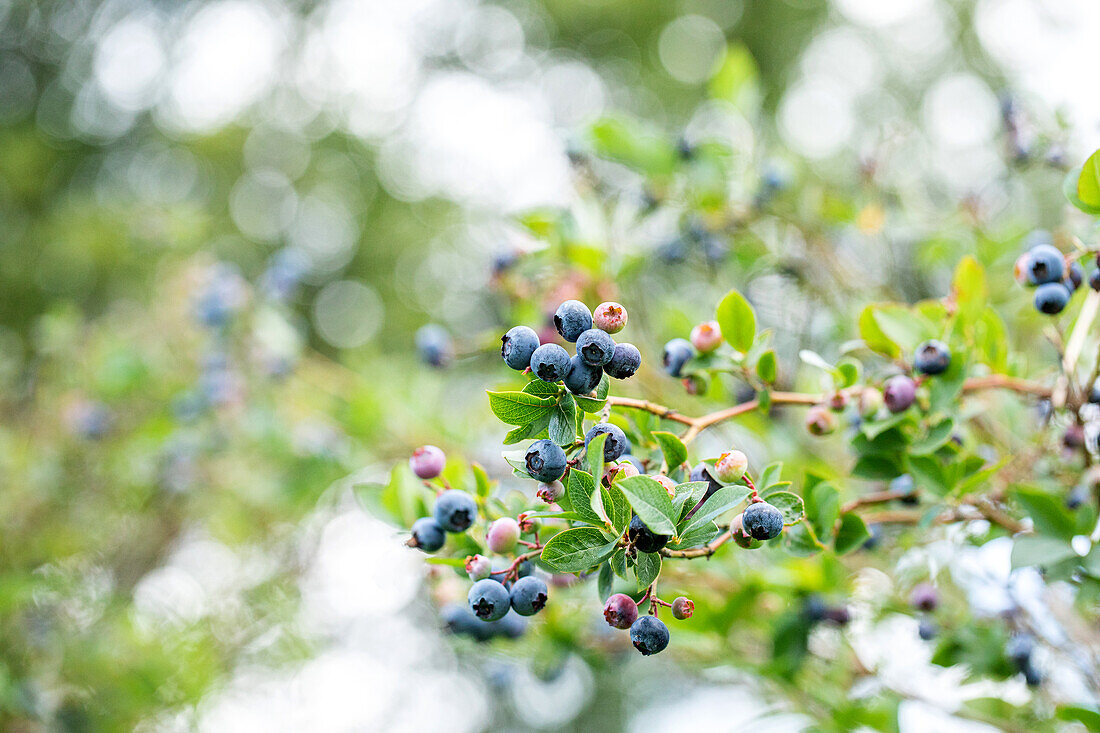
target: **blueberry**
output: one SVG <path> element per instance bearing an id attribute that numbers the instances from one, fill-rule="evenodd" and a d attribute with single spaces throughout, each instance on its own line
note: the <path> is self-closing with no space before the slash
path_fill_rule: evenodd
<path id="1" fill-rule="evenodd" d="M 409 465 L 417 477 L 426 480 L 438 477 L 443 471 L 445 464 L 445 453 L 436 446 L 426 445 L 418 448 L 414 451 L 409 460 Z"/>
<path id="2" fill-rule="evenodd" d="M 824 616 L 824 620 L 830 621 L 832 623 L 839 626 L 845 626 L 850 622 L 851 618 L 850 612 L 848 608 L 843 606 L 838 606 L 827 609 Z"/>
<path id="3" fill-rule="evenodd" d="M 592 315 L 587 306 L 576 300 L 567 300 L 560 305 L 554 315 L 554 324 L 559 334 L 568 342 L 576 342 L 583 333 L 592 328 Z"/>
<path id="4" fill-rule="evenodd" d="M 1032 664 L 1028 664 L 1022 671 L 1026 684 L 1030 687 L 1037 687 L 1041 685 L 1043 681 L 1043 674 Z"/>
<path id="5" fill-rule="evenodd" d="M 1028 282 L 1032 285 L 1039 285 L 1049 283 L 1057 283 L 1063 278 L 1065 270 L 1065 261 L 1061 252 L 1051 244 L 1043 243 L 1032 247 L 1029 251 L 1029 259 L 1027 273 Z"/>
<path id="6" fill-rule="evenodd" d="M 637 605 L 633 599 L 621 592 L 610 596 L 605 603 L 603 613 L 605 619 L 612 628 L 627 629 L 637 620 L 639 614 Z"/>
<path id="7" fill-rule="evenodd" d="M 1077 484 L 1067 495 L 1065 499 L 1065 506 L 1071 510 L 1075 510 L 1086 503 L 1089 499 L 1089 492 L 1088 487 L 1082 484 Z"/>
<path id="8" fill-rule="evenodd" d="M 935 610 L 938 604 L 938 594 L 935 587 L 928 583 L 921 583 L 914 587 L 910 595 L 910 602 L 913 607 L 921 611 L 930 612 Z"/>
<path id="9" fill-rule="evenodd" d="M 722 484 L 713 477 L 708 466 L 705 462 L 700 462 L 693 467 L 688 478 L 691 482 L 706 481 L 708 485 L 705 496 L 709 496 L 722 487 Z"/>
<path id="10" fill-rule="evenodd" d="M 694 609 L 694 603 L 689 598 L 682 596 L 675 598 L 671 605 L 671 610 L 673 617 L 679 620 L 684 620 L 689 618 L 693 615 Z"/>
<path id="11" fill-rule="evenodd" d="M 468 594 L 468 603 L 475 616 L 483 621 L 493 621 L 503 618 L 510 608 L 510 598 L 508 590 L 498 581 L 491 579 L 482 579 L 473 584 Z"/>
<path id="12" fill-rule="evenodd" d="M 814 594 L 806 597 L 803 602 L 802 610 L 802 614 L 805 619 L 813 624 L 824 620 L 828 609 L 827 605 L 820 595 Z"/>
<path id="13" fill-rule="evenodd" d="M 745 533 L 757 540 L 772 540 L 782 532 L 784 522 L 782 513 L 775 507 L 763 501 L 751 503 L 743 513 L 743 524 Z"/>
<path id="14" fill-rule="evenodd" d="M 412 527 L 409 545 L 427 552 L 436 552 L 445 544 L 445 535 L 443 527 L 434 519 L 430 517 L 424 517 L 415 521 Z"/>
<path id="15" fill-rule="evenodd" d="M 588 365 L 601 367 L 610 362 L 614 355 L 615 349 L 615 343 L 607 332 L 593 328 L 582 333 L 576 342 L 577 353 Z"/>
<path id="16" fill-rule="evenodd" d="M 454 489 L 445 491 L 437 497 L 434 510 L 435 519 L 446 531 L 456 533 L 463 532 L 471 526 L 477 517 L 477 506 L 475 500 L 466 492 Z"/>
<path id="17" fill-rule="evenodd" d="M 1014 264 L 1014 278 L 1016 282 L 1022 285 L 1026 285 L 1030 284 L 1028 280 L 1028 272 L 1030 268 L 1030 256 L 1028 252 L 1024 252 L 1017 259 Z"/>
<path id="18" fill-rule="evenodd" d="M 546 482 L 556 481 L 564 475 L 567 459 L 563 449 L 548 439 L 542 439 L 534 442 L 528 449 L 525 455 L 525 464 L 529 475 L 537 481 Z"/>
<path id="19" fill-rule="evenodd" d="M 1083 426 L 1076 424 L 1072 424 L 1064 431 L 1062 442 L 1065 447 L 1071 449 L 1078 449 L 1085 446 L 1085 435 Z"/>
<path id="20" fill-rule="evenodd" d="M 645 525 L 639 516 L 635 515 L 632 519 L 628 528 L 627 537 L 638 551 L 646 553 L 656 552 L 663 548 L 669 541 L 669 536 L 656 534 Z"/>
<path id="21" fill-rule="evenodd" d="M 1082 284 L 1084 279 L 1084 274 L 1081 266 L 1076 260 L 1068 265 L 1067 271 L 1063 279 L 1063 283 L 1069 288 L 1071 292 L 1075 292 Z"/>
<path id="22" fill-rule="evenodd" d="M 927 641 L 931 640 L 935 637 L 937 630 L 936 626 L 929 618 L 923 618 L 919 621 L 918 628 L 918 634 L 921 639 Z"/>
<path id="23" fill-rule="evenodd" d="M 260 283 L 262 289 L 267 296 L 275 300 L 285 301 L 290 299 L 298 288 L 304 275 L 308 272 L 310 265 L 308 258 L 301 252 L 296 249 L 287 247 L 274 254 L 271 258 L 267 268 L 261 276 Z"/>
<path id="24" fill-rule="evenodd" d="M 513 251 L 499 253 L 493 257 L 491 265 L 491 272 L 494 277 L 498 277 L 506 272 L 516 265 L 519 259 L 518 253 Z"/>
<path id="25" fill-rule="evenodd" d="M 539 337 L 533 329 L 525 326 L 514 326 L 502 338 L 501 356 L 509 367 L 518 371 L 523 371 L 530 366 L 533 352 L 540 347 Z"/>
<path id="26" fill-rule="evenodd" d="M 550 482 L 540 482 L 537 487 L 536 496 L 547 504 L 551 504 L 559 500 L 565 494 L 565 489 L 561 481 L 554 481 Z"/>
<path id="27" fill-rule="evenodd" d="M 911 474 L 906 473 L 898 476 L 891 480 L 888 485 L 889 490 L 900 495 L 907 495 L 912 493 L 915 488 L 915 482 Z"/>
<path id="28" fill-rule="evenodd" d="M 653 615 L 645 615 L 637 619 L 630 627 L 630 635 L 631 641 L 635 648 L 645 656 L 647 656 L 661 652 L 666 648 L 669 642 L 669 633 L 666 625 Z"/>
<path id="29" fill-rule="evenodd" d="M 489 550 L 498 554 L 505 554 L 514 550 L 520 536 L 520 528 L 516 520 L 509 517 L 503 517 L 494 521 L 487 532 L 486 541 Z"/>
<path id="30" fill-rule="evenodd" d="M 1089 287 L 1095 291 L 1100 291 L 1100 269 L 1096 269 L 1091 272 L 1089 276 Z"/>
<path id="31" fill-rule="evenodd" d="M 679 378 L 681 375 L 683 367 L 694 355 L 694 350 L 690 343 L 686 340 L 681 338 L 676 338 L 667 342 L 664 348 L 663 363 L 665 370 L 669 375 Z"/>
<path id="32" fill-rule="evenodd" d="M 479 621 L 469 608 L 456 604 L 449 604 L 441 610 L 440 615 L 448 632 L 457 635 L 468 636 L 481 641 L 486 641 L 493 636 L 493 630 L 486 624 Z"/>
<path id="33" fill-rule="evenodd" d="M 618 333 L 627 325 L 628 317 L 627 311 L 621 304 L 614 302 L 603 302 L 593 312 L 593 322 L 595 327 L 610 334 Z"/>
<path id="34" fill-rule="evenodd" d="M 516 639 L 521 637 L 525 633 L 528 621 L 514 612 L 508 612 L 504 617 L 496 621 L 480 624 L 482 626 L 486 626 L 494 636 L 498 636 L 510 639 Z"/>
<path id="35" fill-rule="evenodd" d="M 567 374 L 570 368 L 570 358 L 567 351 L 558 344 L 549 343 L 536 347 L 530 358 L 530 367 L 533 373 L 540 379 L 547 382 L 556 382 L 563 379 Z"/>
<path id="36" fill-rule="evenodd" d="M 526 576 L 518 579 L 511 589 L 510 596 L 511 605 L 515 612 L 523 616 L 530 616 L 536 614 L 544 608 L 548 599 L 548 590 L 545 582 L 534 576 Z"/>
<path id="37" fill-rule="evenodd" d="M 872 523 L 867 525 L 870 535 L 867 540 L 863 543 L 862 548 L 869 551 L 875 549 L 881 541 L 882 535 L 881 525 L 877 523 Z"/>
<path id="38" fill-rule="evenodd" d="M 729 527 L 729 532 L 734 542 L 739 546 L 746 549 L 753 549 L 760 546 L 761 543 L 748 534 L 744 527 L 744 512 L 735 516 L 731 521 Z"/>
<path id="39" fill-rule="evenodd" d="M 916 395 L 916 384 L 913 379 L 905 375 L 897 375 L 887 380 L 884 386 L 883 397 L 885 403 L 890 412 L 895 413 L 902 412 L 907 409 L 914 403 Z"/>
<path id="40" fill-rule="evenodd" d="M 641 356 L 639 351 L 634 345 L 627 343 L 616 344 L 612 358 L 603 368 L 610 377 L 617 379 L 625 379 L 633 376 L 641 366 Z"/>
<path id="41" fill-rule="evenodd" d="M 835 431 L 837 424 L 836 416 L 831 410 L 822 405 L 815 405 L 808 410 L 805 419 L 805 424 L 808 431 L 811 435 L 818 436 L 822 436 L 830 434 Z"/>
<path id="42" fill-rule="evenodd" d="M 1090 387 L 1088 398 L 1088 402 L 1095 404 L 1100 404 L 1100 378 L 1096 379 Z"/>
<path id="43" fill-rule="evenodd" d="M 658 248 L 657 253 L 658 258 L 665 264 L 675 264 L 680 263 L 686 260 L 688 252 L 686 241 L 681 237 L 676 237 L 663 244 Z"/>
<path id="44" fill-rule="evenodd" d="M 714 350 L 721 344 L 722 336 L 719 324 L 715 321 L 709 321 L 695 326 L 690 333 L 690 344 L 701 353 L 706 353 Z"/>
<path id="45" fill-rule="evenodd" d="M 604 444 L 603 457 L 605 462 L 614 461 L 626 453 L 628 441 L 623 431 L 617 426 L 610 423 L 598 423 L 587 432 L 584 439 L 586 449 L 591 440 L 602 434 L 607 434 Z"/>
<path id="46" fill-rule="evenodd" d="M 676 484 L 672 479 L 665 475 L 661 474 L 655 474 L 649 478 L 651 478 L 661 484 L 670 498 L 670 499 L 675 498 L 676 490 Z M 621 461 L 619 465 L 623 465 Z"/>
<path id="47" fill-rule="evenodd" d="M 415 345 L 421 360 L 430 366 L 440 368 L 446 366 L 453 358 L 453 344 L 450 334 L 442 327 L 435 324 L 428 324 L 418 329 L 415 336 Z"/>
<path id="48" fill-rule="evenodd" d="M 565 386 L 574 394 L 587 395 L 597 388 L 601 380 L 603 372 L 600 368 L 587 364 L 578 354 L 569 359 L 569 368 L 567 373 L 564 377 Z"/>
<path id="49" fill-rule="evenodd" d="M 1034 650 L 1035 644 L 1034 638 L 1030 635 L 1025 633 L 1021 633 L 1013 636 L 1009 641 L 1006 646 L 1005 652 L 1010 661 L 1021 671 L 1031 664 L 1031 657 Z"/>
<path id="50" fill-rule="evenodd" d="M 466 558 L 464 567 L 471 580 L 475 581 L 487 578 L 489 577 L 492 569 L 490 559 L 482 555 L 478 554 Z"/>
<path id="51" fill-rule="evenodd" d="M 1060 313 L 1068 303 L 1071 293 L 1062 283 L 1053 282 L 1041 285 L 1036 289 L 1034 300 L 1034 307 L 1043 314 L 1054 315 Z"/>
<path id="52" fill-rule="evenodd" d="M 949 368 L 951 361 L 951 354 L 947 345 L 938 340 L 930 340 L 923 343 L 917 348 L 914 361 L 914 365 L 917 371 L 927 375 L 938 375 L 943 373 Z"/>
<path id="53" fill-rule="evenodd" d="M 711 471 L 718 480 L 724 483 L 732 483 L 740 480 L 747 470 L 748 460 L 747 456 L 740 450 L 733 449 L 729 451 L 722 453 L 716 461 Z"/>

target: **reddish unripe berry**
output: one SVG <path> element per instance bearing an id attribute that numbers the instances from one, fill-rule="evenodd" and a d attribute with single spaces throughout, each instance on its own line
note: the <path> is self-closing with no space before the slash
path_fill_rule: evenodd
<path id="1" fill-rule="evenodd" d="M 593 312 L 593 323 L 595 327 L 610 334 L 614 334 L 623 330 L 627 324 L 628 316 L 626 309 L 620 304 L 615 302 L 603 302 Z"/>
<path id="2" fill-rule="evenodd" d="M 740 480 L 745 474 L 748 464 L 748 458 L 741 450 L 732 449 L 721 454 L 710 471 L 714 478 L 723 483 L 731 483 Z"/>
<path id="3" fill-rule="evenodd" d="M 445 464 L 445 454 L 440 448 L 430 445 L 420 446 L 415 450 L 409 460 L 409 465 L 417 477 L 427 480 L 438 477 L 443 471 Z"/>
<path id="4" fill-rule="evenodd" d="M 470 579 L 476 581 L 490 576 L 491 570 L 491 561 L 483 555 L 478 554 L 476 555 L 468 556 L 465 561 L 465 569 Z"/>
<path id="5" fill-rule="evenodd" d="M 500 554 L 511 552 L 517 544 L 520 534 L 520 527 L 516 520 L 509 517 L 503 517 L 493 522 L 487 534 L 487 545 L 492 552 Z"/>
<path id="6" fill-rule="evenodd" d="M 695 325 L 690 334 L 690 342 L 700 353 L 706 353 L 714 350 L 721 344 L 722 338 L 721 330 L 719 325 L 715 320 Z"/>
<path id="7" fill-rule="evenodd" d="M 627 629 L 638 619 L 638 607 L 634 600 L 625 594 L 618 593 L 609 597 L 605 603 L 603 613 L 606 621 L 612 628 Z"/>
<path id="8" fill-rule="evenodd" d="M 1014 265 L 1014 277 L 1017 283 L 1025 286 L 1029 284 L 1027 272 L 1030 268 L 1030 256 L 1027 251 L 1019 256 Z"/>
<path id="9" fill-rule="evenodd" d="M 665 475 L 661 474 L 650 476 L 652 478 L 664 487 L 670 498 L 675 498 L 676 490 L 676 484 L 672 479 Z"/>
<path id="10" fill-rule="evenodd" d="M 829 404 L 830 409 L 836 412 L 843 412 L 848 403 L 848 398 L 844 392 L 836 392 L 830 397 Z"/>
<path id="11" fill-rule="evenodd" d="M 557 480 L 549 483 L 541 482 L 537 485 L 536 495 L 537 497 L 548 504 L 554 503 L 564 495 L 565 489 L 561 481 Z"/>
<path id="12" fill-rule="evenodd" d="M 671 605 L 671 610 L 673 617 L 679 620 L 684 620 L 689 618 L 693 615 L 694 609 L 694 602 L 683 596 L 675 598 Z"/>
<path id="13" fill-rule="evenodd" d="M 633 464 L 628 461 L 624 461 L 614 464 L 613 472 L 614 474 L 612 480 L 618 480 L 623 478 L 627 478 L 640 475 L 640 471 Z"/>
<path id="14" fill-rule="evenodd" d="M 739 546 L 746 549 L 750 549 L 759 546 L 760 543 L 745 532 L 743 524 L 743 513 L 738 515 L 731 521 L 729 530 L 732 540 Z"/>
<path id="15" fill-rule="evenodd" d="M 811 435 L 818 436 L 823 436 L 831 433 L 836 429 L 837 423 L 836 418 L 833 412 L 821 405 L 815 405 L 808 410 L 805 420 L 806 428 Z"/>
<path id="16" fill-rule="evenodd" d="M 905 375 L 897 375 L 886 381 L 883 396 L 886 406 L 893 413 L 899 413 L 907 409 L 914 403 L 916 395 L 916 385 L 913 379 Z"/>

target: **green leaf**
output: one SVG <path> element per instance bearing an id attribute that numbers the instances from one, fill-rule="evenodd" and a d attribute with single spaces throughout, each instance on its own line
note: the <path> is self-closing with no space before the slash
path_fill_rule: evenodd
<path id="1" fill-rule="evenodd" d="M 477 492 L 478 496 L 483 498 L 489 496 L 492 488 L 492 484 L 484 468 L 479 463 L 471 463 L 471 468 L 474 474 Z"/>
<path id="2" fill-rule="evenodd" d="M 831 374 L 836 372 L 835 367 L 827 362 L 824 358 L 814 351 L 806 349 L 799 350 L 799 358 L 806 364 L 820 369 Z"/>
<path id="3" fill-rule="evenodd" d="M 695 482 L 687 482 L 677 485 L 676 491 L 676 495 L 672 502 L 674 515 L 676 517 L 681 517 L 702 498 L 709 487 L 709 483 L 705 481 L 697 481 Z"/>
<path id="4" fill-rule="evenodd" d="M 523 387 L 523 392 L 539 397 L 548 397 L 557 398 L 564 390 L 557 384 L 547 382 L 534 378 Z"/>
<path id="5" fill-rule="evenodd" d="M 653 431 L 652 435 L 659 445 L 665 458 L 666 463 L 670 469 L 677 467 L 684 463 L 687 459 L 688 452 L 686 447 L 683 443 L 677 436 L 670 432 L 662 431 Z"/>
<path id="6" fill-rule="evenodd" d="M 768 503 L 780 510 L 784 517 L 784 525 L 789 526 L 796 524 L 805 516 L 804 505 L 802 498 L 790 492 L 776 492 L 767 498 Z"/>
<path id="7" fill-rule="evenodd" d="M 1014 540 L 1011 556 L 1011 563 L 1013 568 L 1034 566 L 1049 567 L 1077 555 L 1067 542 L 1047 536 L 1031 535 L 1021 535 Z"/>
<path id="8" fill-rule="evenodd" d="M 1036 489 L 1017 486 L 1010 494 L 1015 501 L 1020 504 L 1031 518 L 1038 534 L 1056 537 L 1068 541 L 1076 534 L 1074 518 L 1060 497 Z"/>
<path id="9" fill-rule="evenodd" d="M 889 340 L 896 344 L 909 353 L 923 341 L 933 338 L 937 335 L 937 329 L 923 316 L 904 306 L 893 304 L 887 304 L 876 307 L 873 313 L 874 320 L 881 332 L 887 336 Z"/>
<path id="10" fill-rule="evenodd" d="M 946 419 L 929 429 L 926 435 L 911 445 L 910 452 L 915 455 L 925 455 L 933 453 L 945 444 L 951 437 L 955 429 L 955 424 L 953 419 Z"/>
<path id="11" fill-rule="evenodd" d="M 1100 208 L 1100 150 L 1096 150 L 1083 165 L 1077 180 L 1076 190 L 1077 198 L 1086 206 L 1092 209 Z"/>
<path id="12" fill-rule="evenodd" d="M 712 521 L 739 506 L 748 498 L 751 492 L 747 487 L 738 485 L 731 485 L 723 487 L 710 496 L 697 513 L 693 515 L 688 525 L 678 534 L 687 534 L 698 527 Z"/>
<path id="13" fill-rule="evenodd" d="M 648 587 L 656 580 L 660 573 L 662 563 L 661 556 L 656 553 L 638 553 L 635 563 L 635 572 L 640 590 Z"/>
<path id="14" fill-rule="evenodd" d="M 887 456 L 881 455 L 866 455 L 861 457 L 853 467 L 851 473 L 854 476 L 871 480 L 883 480 L 895 478 L 902 473 L 897 463 Z"/>
<path id="15" fill-rule="evenodd" d="M 858 319 L 858 325 L 861 338 L 871 350 L 891 358 L 900 356 L 900 348 L 886 334 L 878 325 L 875 318 L 875 310 L 882 304 L 873 304 L 865 307 L 861 312 Z"/>
<path id="16" fill-rule="evenodd" d="M 496 392 L 488 391 L 490 407 L 494 414 L 503 422 L 510 425 L 525 426 L 545 417 L 549 418 L 550 413 L 553 409 L 554 402 L 551 398 L 532 395 L 524 392 Z"/>
<path id="17" fill-rule="evenodd" d="M 988 296 L 988 289 L 985 272 L 981 265 L 972 256 L 968 255 L 962 258 L 958 264 L 954 274 L 952 287 L 959 314 L 966 322 L 971 322 L 978 318 L 985 307 Z"/>
<path id="18" fill-rule="evenodd" d="M 625 550 L 620 548 L 614 551 L 608 563 L 611 567 L 614 574 L 624 580 L 627 580 L 627 566 L 625 554 Z"/>
<path id="19" fill-rule="evenodd" d="M 607 433 L 600 433 L 590 441 L 589 445 L 586 446 L 586 463 L 592 476 L 597 483 L 602 479 L 604 472 L 604 446 L 607 437 Z"/>
<path id="20" fill-rule="evenodd" d="M 848 358 L 837 363 L 836 370 L 840 377 L 839 388 L 847 388 L 853 386 L 859 381 L 861 373 L 861 365 L 858 361 Z"/>
<path id="21" fill-rule="evenodd" d="M 588 521 L 602 525 L 604 521 L 602 517 L 595 513 L 591 507 L 591 497 L 596 487 L 592 476 L 573 467 L 569 472 L 569 477 L 566 489 L 566 494 L 573 509 L 576 513 L 584 517 Z"/>
<path id="22" fill-rule="evenodd" d="M 670 536 L 675 535 L 675 520 L 672 502 L 663 486 L 648 476 L 633 476 L 616 483 L 642 521 L 649 529 L 658 534 Z"/>
<path id="23" fill-rule="evenodd" d="M 597 588 L 599 601 L 602 603 L 612 594 L 613 572 L 609 563 L 606 562 L 601 565 L 598 577 Z"/>
<path id="24" fill-rule="evenodd" d="M 614 118 L 609 117 L 598 120 L 591 126 L 590 133 L 593 144 L 598 154 L 634 169 L 652 175 L 664 175 L 672 173 L 677 167 L 678 161 L 675 149 L 665 137 L 641 122 L 626 118 Z"/>
<path id="25" fill-rule="evenodd" d="M 512 445 L 527 440 L 538 438 L 547 431 L 552 413 L 548 413 L 531 423 L 515 428 L 507 433 L 503 441 L 504 445 Z"/>
<path id="26" fill-rule="evenodd" d="M 769 486 L 779 481 L 781 477 L 783 466 L 782 462 L 777 461 L 767 465 L 761 471 L 758 478 L 758 484 L 762 486 Z"/>
<path id="27" fill-rule="evenodd" d="M 625 530 L 632 516 L 631 506 L 616 482 L 610 487 L 601 487 L 601 494 L 605 510 L 612 525 L 619 532 Z"/>
<path id="28" fill-rule="evenodd" d="M 807 495 L 808 499 L 805 503 L 804 509 L 818 537 L 827 538 L 833 534 L 834 528 L 840 513 L 839 493 L 831 484 L 823 483 L 814 487 Z"/>
<path id="29" fill-rule="evenodd" d="M 837 554 L 844 554 L 859 548 L 870 538 L 871 534 L 862 518 L 853 512 L 848 512 L 841 515 L 840 520 L 840 525 L 837 531 L 834 546 Z"/>
<path id="30" fill-rule="evenodd" d="M 573 398 L 576 404 L 583 412 L 591 414 L 597 414 L 603 410 L 606 404 L 606 399 L 596 399 L 589 397 L 574 394 Z"/>
<path id="31" fill-rule="evenodd" d="M 712 541 L 720 534 L 720 530 L 714 522 L 709 522 L 695 527 L 691 530 L 682 534 L 678 539 L 678 541 L 669 545 L 670 549 L 687 549 L 703 545 Z"/>
<path id="32" fill-rule="evenodd" d="M 774 350 L 769 349 L 761 354 L 757 362 L 756 368 L 757 376 L 763 381 L 768 384 L 774 384 L 777 378 L 777 359 Z"/>
<path id="33" fill-rule="evenodd" d="M 465 563 L 465 558 L 453 558 L 433 556 L 425 559 L 424 562 L 433 565 L 440 565 L 456 567 L 464 567 Z"/>
<path id="34" fill-rule="evenodd" d="M 1082 723 L 1087 730 L 1094 731 L 1100 730 L 1100 713 L 1093 709 L 1076 706 L 1061 706 L 1057 712 L 1057 719 L 1065 721 L 1073 721 Z"/>
<path id="35" fill-rule="evenodd" d="M 748 48 L 740 43 L 728 45 L 723 59 L 708 84 L 708 90 L 711 97 L 720 99 L 737 105 L 749 90 L 755 89 L 758 72 L 756 62 Z"/>
<path id="36" fill-rule="evenodd" d="M 601 400 L 605 400 L 609 392 L 610 382 L 608 375 L 604 373 L 595 391 L 595 398 Z"/>
<path id="37" fill-rule="evenodd" d="M 541 554 L 541 561 L 558 572 L 582 572 L 602 562 L 612 555 L 618 543 L 618 538 L 608 540 L 604 533 L 594 527 L 579 527 L 565 530 L 557 534 L 548 541 Z"/>
<path id="38" fill-rule="evenodd" d="M 576 438 L 576 404 L 572 395 L 564 394 L 551 413 L 548 428 L 549 439 L 560 446 L 566 446 L 572 444 Z"/>
<path id="39" fill-rule="evenodd" d="M 1080 166 L 1070 170 L 1063 179 L 1062 190 L 1067 200 L 1077 208 L 1091 215 L 1100 215 L 1100 206 L 1088 204 L 1081 200 L 1078 194 L 1078 188 L 1079 182 L 1084 173 L 1085 166 Z M 1092 157 L 1096 157 L 1094 152 Z"/>
<path id="40" fill-rule="evenodd" d="M 756 321 L 754 311 L 746 299 L 737 290 L 731 290 L 717 306 L 716 315 L 723 337 L 733 348 L 743 353 L 747 353 L 751 348 L 755 339 Z"/>

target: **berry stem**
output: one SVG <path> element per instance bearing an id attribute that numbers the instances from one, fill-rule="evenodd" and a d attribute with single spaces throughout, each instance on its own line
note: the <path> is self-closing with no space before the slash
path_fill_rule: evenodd
<path id="1" fill-rule="evenodd" d="M 522 554 L 516 557 L 508 567 L 501 570 L 491 572 L 490 575 L 504 575 L 505 579 L 512 578 L 513 580 L 518 573 L 518 567 L 524 562 L 530 559 L 541 555 L 542 548 L 538 548 Z"/>

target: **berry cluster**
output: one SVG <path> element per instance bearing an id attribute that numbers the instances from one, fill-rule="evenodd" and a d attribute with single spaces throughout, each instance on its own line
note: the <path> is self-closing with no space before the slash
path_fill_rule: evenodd
<path id="1" fill-rule="evenodd" d="M 508 366 L 518 371 L 530 370 L 538 379 L 550 383 L 563 382 L 572 394 L 585 395 L 596 389 L 604 373 L 615 379 L 625 379 L 633 376 L 641 365 L 640 351 L 630 343 L 616 344 L 611 335 L 620 332 L 627 324 L 627 311 L 622 305 L 612 302 L 601 303 L 594 312 L 578 300 L 567 300 L 558 307 L 553 318 L 556 331 L 565 341 L 576 344 L 576 353 L 572 356 L 558 343 L 541 343 L 538 334 L 528 326 L 514 326 L 502 338 L 501 355 Z"/>
<path id="2" fill-rule="evenodd" d="M 1066 307 L 1072 295 L 1084 282 L 1084 272 L 1079 262 L 1074 258 L 1064 256 L 1054 245 L 1048 232 L 1035 231 L 1027 239 L 1030 248 L 1015 261 L 1014 274 L 1016 281 L 1022 285 L 1035 288 L 1034 306 L 1039 312 L 1049 315 L 1056 315 Z M 1100 257 L 1098 257 L 1098 268 L 1089 275 L 1089 285 L 1095 290 L 1100 290 Z"/>

